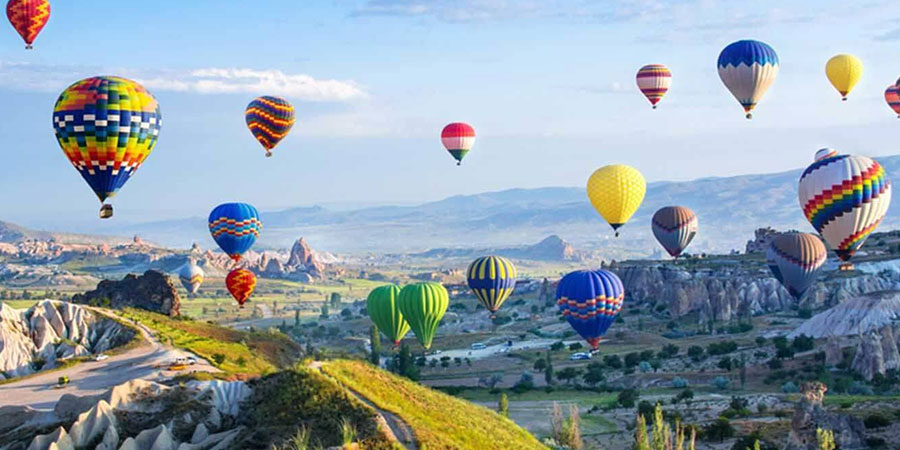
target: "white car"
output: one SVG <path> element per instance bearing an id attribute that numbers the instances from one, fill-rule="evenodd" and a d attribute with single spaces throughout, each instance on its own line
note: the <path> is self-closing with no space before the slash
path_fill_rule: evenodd
<path id="1" fill-rule="evenodd" d="M 471 349 L 474 350 L 481 350 L 486 348 L 487 346 L 483 343 L 475 343 L 471 344 Z"/>
<path id="2" fill-rule="evenodd" d="M 186 363 L 189 365 L 193 365 L 197 364 L 197 361 L 195 357 L 191 356 L 186 358 Z"/>
<path id="3" fill-rule="evenodd" d="M 108 355 L 104 354 L 100 353 L 102 354 L 95 355 L 93 359 L 93 360 L 98 362 L 101 361 L 108 359 Z"/>
<path id="4" fill-rule="evenodd" d="M 575 353 L 570 356 L 570 360 L 590 360 L 592 357 L 590 353 L 586 353 L 580 352 L 579 353 Z"/>

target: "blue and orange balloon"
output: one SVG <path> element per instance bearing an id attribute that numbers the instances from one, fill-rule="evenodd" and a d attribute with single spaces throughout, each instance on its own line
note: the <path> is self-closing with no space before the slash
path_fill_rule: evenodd
<path id="1" fill-rule="evenodd" d="M 243 254 L 252 247 L 259 235 L 262 227 L 258 212 L 254 206 L 244 203 L 226 203 L 218 206 L 209 214 L 208 224 L 211 235 L 221 249 L 235 261 L 239 261 Z"/>
<path id="2" fill-rule="evenodd" d="M 623 305 L 625 291 L 621 280 L 611 271 L 601 270 L 582 270 L 569 273 L 560 280 L 557 288 L 556 297 L 559 310 L 579 335 L 583 338 L 596 350 L 602 338 L 617 316 Z"/>
<path id="3" fill-rule="evenodd" d="M 253 100 L 247 107 L 245 111 L 245 119 L 248 127 L 253 135 L 265 150 L 267 158 L 272 156 L 272 149 L 289 133 L 295 122 L 295 111 L 292 105 L 283 98 L 271 96 L 262 96 Z"/>

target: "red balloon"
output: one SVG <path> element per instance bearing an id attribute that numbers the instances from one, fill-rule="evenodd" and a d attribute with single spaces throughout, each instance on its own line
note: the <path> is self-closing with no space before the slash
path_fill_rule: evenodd
<path id="1" fill-rule="evenodd" d="M 48 0 L 9 0 L 6 9 L 7 15 L 10 22 L 26 43 L 26 49 L 31 49 L 33 43 L 37 36 L 49 20 L 50 16 L 50 4 Z"/>
<path id="2" fill-rule="evenodd" d="M 243 268 L 238 268 L 229 272 L 225 280 L 227 288 L 238 303 L 242 309 L 244 304 L 252 294 L 257 283 L 257 278 L 253 272 Z"/>

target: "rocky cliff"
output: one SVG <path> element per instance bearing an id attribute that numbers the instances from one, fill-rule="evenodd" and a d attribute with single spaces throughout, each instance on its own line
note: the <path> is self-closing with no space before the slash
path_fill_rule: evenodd
<path id="1" fill-rule="evenodd" d="M 823 408 L 823 398 L 827 389 L 822 383 L 813 382 L 802 385 L 802 397 L 795 409 L 786 445 L 784 450 L 814 450 L 818 449 L 816 434 L 817 429 L 831 430 L 834 434 L 835 442 L 838 448 L 847 450 L 867 448 L 864 442 L 865 428 L 862 420 L 857 417 L 848 414 L 832 413 Z"/>
<path id="2" fill-rule="evenodd" d="M 163 314 L 174 317 L 180 315 L 180 299 L 175 286 L 170 278 L 164 274 L 153 270 L 148 270 L 142 275 L 127 274 L 121 281 L 105 280 L 100 282 L 95 290 L 73 296 L 71 301 L 75 303 L 97 305 L 117 309 L 127 307 L 134 307 Z"/>
<path id="3" fill-rule="evenodd" d="M 100 353 L 127 343 L 133 338 L 134 332 L 116 322 L 75 304 L 45 300 L 26 310 L 16 310 L 6 304 L 0 304 L 0 379 L 26 375 L 39 370 L 56 367 L 61 361 L 74 357 Z"/>

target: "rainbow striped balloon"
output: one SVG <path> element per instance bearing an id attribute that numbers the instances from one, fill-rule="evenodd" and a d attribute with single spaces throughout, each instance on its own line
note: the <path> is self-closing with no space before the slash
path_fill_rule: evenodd
<path id="1" fill-rule="evenodd" d="M 884 94 L 885 100 L 890 108 L 898 115 L 898 118 L 900 118 L 900 92 L 898 92 L 899 88 L 895 85 L 892 85 L 887 87 Z"/>
<path id="2" fill-rule="evenodd" d="M 247 125 L 253 135 L 265 149 L 267 158 L 272 156 L 272 150 L 290 131 L 295 122 L 295 111 L 292 105 L 285 99 L 272 96 L 264 96 L 254 99 L 245 110 L 245 117 Z"/>
<path id="3" fill-rule="evenodd" d="M 818 159 L 804 171 L 799 181 L 798 198 L 804 214 L 812 225 L 836 253 L 841 260 L 847 262 L 877 227 L 885 216 L 890 205 L 891 185 L 883 167 L 877 162 L 865 156 L 833 154 L 829 151 L 821 151 L 817 153 Z M 844 268 L 853 267 L 847 263 Z"/>
<path id="4" fill-rule="evenodd" d="M 651 103 L 654 110 L 659 102 L 668 91 L 671 81 L 671 72 L 665 65 L 659 64 L 649 64 L 640 68 L 636 76 L 637 85 L 640 90 Z"/>

